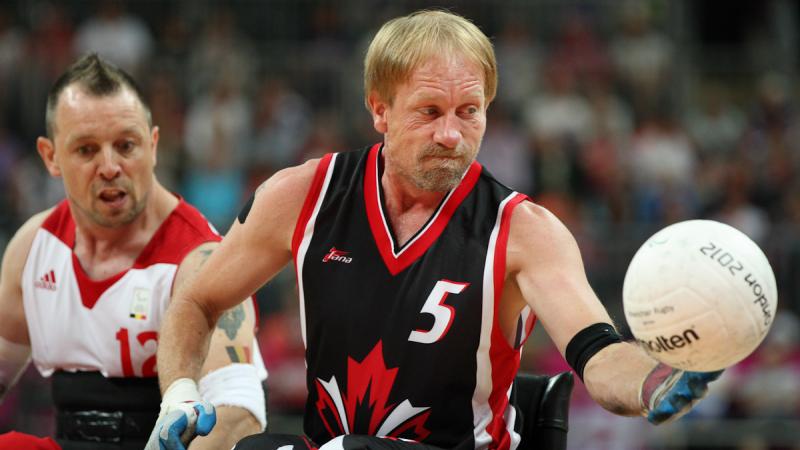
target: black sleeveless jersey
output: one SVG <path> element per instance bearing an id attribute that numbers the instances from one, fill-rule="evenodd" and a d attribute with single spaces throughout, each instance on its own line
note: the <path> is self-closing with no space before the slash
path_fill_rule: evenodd
<path id="1" fill-rule="evenodd" d="M 409 439 L 445 448 L 516 448 L 520 436 L 514 431 L 515 411 L 509 404 L 510 387 L 519 366 L 520 347 L 508 344 L 495 318 L 505 276 L 505 253 L 512 209 L 527 197 L 500 184 L 476 162 L 469 167 L 460 184 L 449 193 L 423 228 L 402 247 L 397 245 L 384 213 L 380 182 L 381 148 L 379 144 L 361 151 L 326 155 L 320 162 L 294 232 L 292 246 L 298 279 L 303 337 L 306 344 L 308 398 L 304 420 L 305 432 L 319 444 L 341 434 L 364 434 Z M 527 310 L 518 334 L 527 336 L 535 319 Z"/>

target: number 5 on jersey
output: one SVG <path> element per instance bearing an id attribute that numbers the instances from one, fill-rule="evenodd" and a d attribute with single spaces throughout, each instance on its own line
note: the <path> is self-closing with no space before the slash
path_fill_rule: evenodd
<path id="1" fill-rule="evenodd" d="M 411 332 L 408 338 L 409 341 L 425 344 L 430 344 L 439 341 L 448 331 L 454 318 L 455 311 L 453 307 L 444 303 L 449 294 L 458 294 L 464 290 L 470 283 L 461 283 L 444 280 L 439 280 L 436 284 L 427 298 L 420 312 L 434 315 L 434 323 L 430 330 L 426 331 L 422 330 L 415 330 Z"/>

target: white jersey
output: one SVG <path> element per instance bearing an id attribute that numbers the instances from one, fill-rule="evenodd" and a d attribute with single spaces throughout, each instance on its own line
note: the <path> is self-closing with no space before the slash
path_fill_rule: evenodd
<path id="1" fill-rule="evenodd" d="M 35 237 L 23 271 L 22 286 L 24 307 L 32 348 L 33 361 L 43 376 L 49 376 L 56 370 L 79 371 L 98 371 L 107 377 L 156 377 L 156 351 L 159 328 L 167 307 L 178 266 L 185 256 L 200 244 L 222 239 L 196 209 L 182 200 L 152 237 L 131 268 L 101 281 L 91 280 L 81 266 L 73 250 L 75 239 L 75 225 L 66 201 L 61 202 L 44 222 Z M 266 375 L 258 348 L 254 346 L 253 359 L 264 379 Z"/>

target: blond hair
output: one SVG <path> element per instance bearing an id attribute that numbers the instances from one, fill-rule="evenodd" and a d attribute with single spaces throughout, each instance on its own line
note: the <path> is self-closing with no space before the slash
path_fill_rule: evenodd
<path id="1" fill-rule="evenodd" d="M 470 21 L 451 12 L 438 10 L 422 10 L 403 17 L 399 17 L 386 22 L 371 41 L 364 60 L 364 77 L 365 99 L 374 91 L 385 101 L 392 105 L 397 85 L 408 80 L 411 74 L 425 59 L 438 55 L 462 55 L 483 69 L 485 94 L 487 103 L 494 99 L 497 86 L 497 64 L 492 44 L 484 33 Z"/>

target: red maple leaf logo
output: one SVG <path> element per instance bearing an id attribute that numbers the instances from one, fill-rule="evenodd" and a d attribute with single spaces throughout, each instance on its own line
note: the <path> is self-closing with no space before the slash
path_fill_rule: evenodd
<path id="1" fill-rule="evenodd" d="M 430 433 L 425 424 L 430 414 L 429 407 L 414 407 L 409 400 L 403 400 L 399 405 L 389 403 L 389 399 L 399 368 L 387 368 L 383 358 L 382 343 L 380 340 L 370 353 L 360 362 L 348 357 L 347 374 L 347 391 L 342 393 L 334 376 L 327 382 L 318 378 L 315 383 L 318 396 L 316 407 L 328 432 L 333 437 L 343 434 L 357 433 L 376 436 L 405 437 L 419 441 L 424 440 Z"/>

